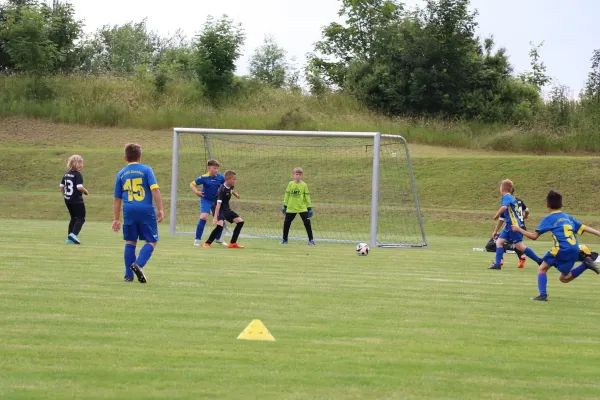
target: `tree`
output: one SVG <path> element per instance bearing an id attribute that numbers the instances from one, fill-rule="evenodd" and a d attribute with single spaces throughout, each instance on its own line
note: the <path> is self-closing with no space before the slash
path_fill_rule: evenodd
<path id="1" fill-rule="evenodd" d="M 250 59 L 250 75 L 255 79 L 263 83 L 276 88 L 280 88 L 286 83 L 286 73 L 287 65 L 285 55 L 285 50 L 278 45 L 272 36 L 266 36 L 264 40 L 263 45 L 256 49 Z"/>
<path id="2" fill-rule="evenodd" d="M 197 36 L 193 44 L 195 60 L 195 69 L 200 82 L 205 86 L 207 96 L 214 101 L 222 94 L 231 88 L 233 83 L 233 74 L 236 69 L 235 61 L 241 56 L 241 49 L 245 40 L 245 35 L 240 23 L 236 24 L 227 15 L 223 15 L 218 21 L 211 16 L 208 17 L 201 32 Z"/>
<path id="3" fill-rule="evenodd" d="M 540 51 L 543 45 L 543 41 L 538 45 L 534 45 L 531 41 L 530 44 L 531 48 L 529 53 L 530 59 L 530 63 L 532 70 L 519 75 L 523 82 L 528 83 L 533 85 L 541 92 L 542 88 L 553 80 L 546 74 L 546 67 L 542 60 L 540 62 Z"/>
<path id="4" fill-rule="evenodd" d="M 600 49 L 595 49 L 593 53 L 591 60 L 592 64 L 591 66 L 592 70 L 588 75 L 588 77 L 584 91 L 584 96 L 588 99 L 596 101 L 594 102 L 600 103 Z"/>

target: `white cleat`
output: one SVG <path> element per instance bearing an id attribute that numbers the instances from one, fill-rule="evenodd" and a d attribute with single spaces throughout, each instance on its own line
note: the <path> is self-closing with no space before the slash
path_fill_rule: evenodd
<path id="1" fill-rule="evenodd" d="M 225 242 L 221 240 L 222 241 L 214 241 L 217 243 L 222 246 L 227 246 L 229 245 Z"/>
<path id="2" fill-rule="evenodd" d="M 198 239 L 194 240 L 194 246 L 196 246 L 197 247 L 202 245 L 202 244 L 201 240 L 196 240 Z"/>

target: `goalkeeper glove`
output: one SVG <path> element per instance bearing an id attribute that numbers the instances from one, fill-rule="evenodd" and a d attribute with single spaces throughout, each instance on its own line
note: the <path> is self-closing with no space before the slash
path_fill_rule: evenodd
<path id="1" fill-rule="evenodd" d="M 284 215 L 286 214 L 287 207 L 288 206 L 284 205 L 281 210 Z"/>
<path id="2" fill-rule="evenodd" d="M 311 218 L 313 215 L 312 207 L 311 209 L 310 207 L 307 209 L 308 213 L 308 218 Z"/>

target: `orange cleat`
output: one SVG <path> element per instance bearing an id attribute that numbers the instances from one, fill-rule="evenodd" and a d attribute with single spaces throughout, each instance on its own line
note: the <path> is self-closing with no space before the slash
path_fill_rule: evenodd
<path id="1" fill-rule="evenodd" d="M 526 257 L 525 256 L 521 256 L 521 257 L 518 263 L 517 267 L 520 268 L 524 268 L 526 260 Z"/>
<path id="2" fill-rule="evenodd" d="M 208 248 L 210 247 L 210 244 L 205 242 L 203 245 L 203 247 Z"/>
<path id="3" fill-rule="evenodd" d="M 228 248 L 244 248 L 244 246 L 242 245 L 237 244 L 239 243 L 229 243 L 228 246 Z"/>

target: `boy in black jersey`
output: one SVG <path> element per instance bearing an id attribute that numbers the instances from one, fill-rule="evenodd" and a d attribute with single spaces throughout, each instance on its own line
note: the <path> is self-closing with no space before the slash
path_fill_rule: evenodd
<path id="1" fill-rule="evenodd" d="M 62 179 L 59 186 L 63 195 L 65 203 L 71 217 L 68 229 L 68 236 L 66 242 L 68 244 L 81 244 L 77 235 L 79 234 L 85 221 L 86 212 L 82 194 L 89 195 L 88 191 L 83 185 L 83 177 L 81 171 L 84 165 L 83 158 L 79 155 L 73 155 L 68 159 L 67 170 Z"/>
<path id="2" fill-rule="evenodd" d="M 208 239 L 203 246 L 208 248 L 223 229 L 223 225 L 225 220 L 231 223 L 236 223 L 236 226 L 233 232 L 231 240 L 227 247 L 232 248 L 244 248 L 244 246 L 238 244 L 237 240 L 245 221 L 236 213 L 231 208 L 229 203 L 236 180 L 236 171 L 229 170 L 224 172 L 225 181 L 223 185 L 221 185 L 217 193 L 216 205 L 213 220 L 213 225 L 218 224 L 211 233 Z"/>

